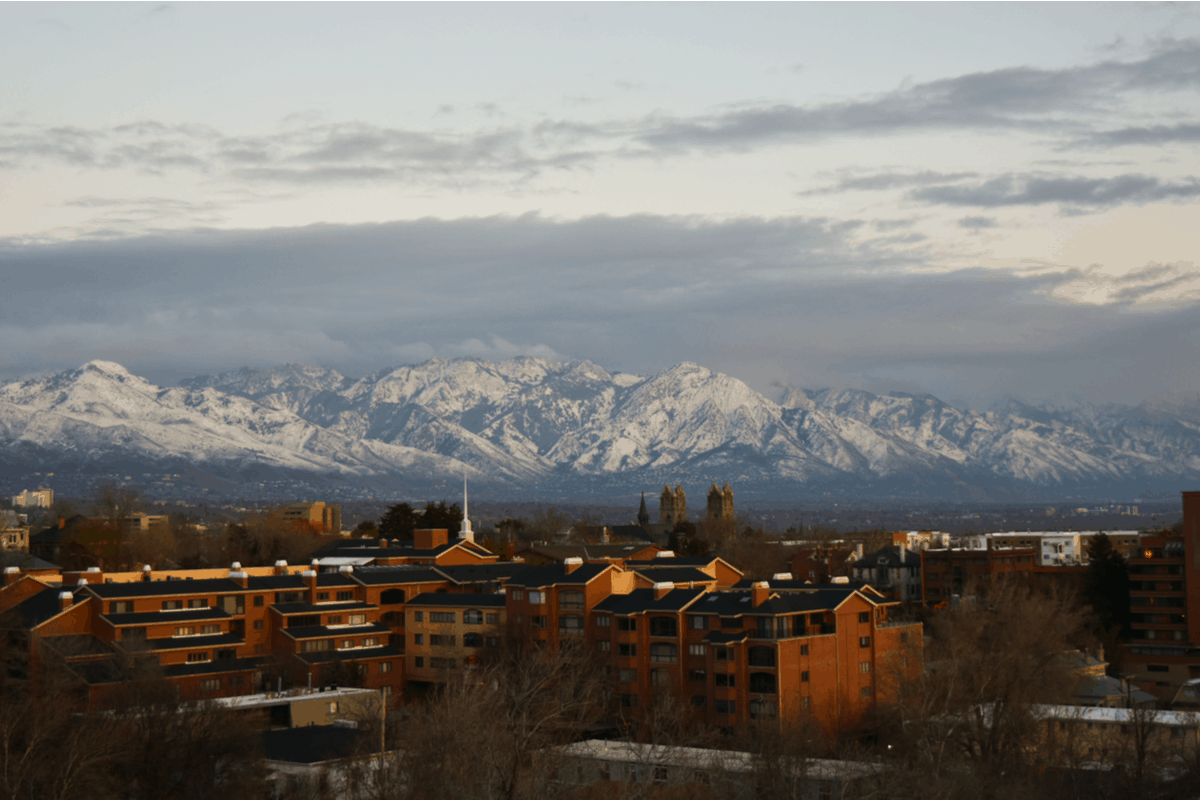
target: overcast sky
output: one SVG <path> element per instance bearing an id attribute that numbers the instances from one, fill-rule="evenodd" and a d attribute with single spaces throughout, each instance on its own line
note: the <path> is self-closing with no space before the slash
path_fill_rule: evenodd
<path id="1" fill-rule="evenodd" d="M 434 357 L 541 355 L 645 374 L 693 360 L 776 395 L 780 386 L 923 390 L 978 409 L 1001 397 L 1135 403 L 1150 395 L 1200 390 L 1200 6 L 1167 4 L 364 4 L 5 4 L 0 7 L 0 378 L 109 358 L 153 379 L 290 361 L 327 364 L 353 376 Z"/>

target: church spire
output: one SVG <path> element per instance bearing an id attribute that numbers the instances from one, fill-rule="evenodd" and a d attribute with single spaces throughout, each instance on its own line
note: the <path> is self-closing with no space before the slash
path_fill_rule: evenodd
<path id="1" fill-rule="evenodd" d="M 644 491 L 641 494 L 641 499 L 640 506 L 637 516 L 638 524 L 644 527 L 649 524 L 650 518 L 645 500 Z"/>
<path id="2" fill-rule="evenodd" d="M 465 472 L 464 470 L 463 503 L 463 517 L 460 528 L 459 539 L 474 543 L 474 534 L 472 530 L 468 515 L 468 502 L 467 481 Z"/>

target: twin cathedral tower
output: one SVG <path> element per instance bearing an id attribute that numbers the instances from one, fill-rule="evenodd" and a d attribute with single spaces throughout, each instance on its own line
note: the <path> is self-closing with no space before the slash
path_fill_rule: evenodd
<path id="1" fill-rule="evenodd" d="M 660 495 L 660 525 L 673 527 L 677 523 L 687 521 L 687 508 L 686 495 L 681 485 L 677 484 L 674 490 L 665 485 Z M 734 516 L 734 493 L 727 482 L 722 489 L 713 482 L 707 496 L 706 522 L 732 521 Z M 649 514 L 647 510 L 643 493 L 641 504 L 638 515 L 638 523 L 644 526 L 649 523 Z"/>

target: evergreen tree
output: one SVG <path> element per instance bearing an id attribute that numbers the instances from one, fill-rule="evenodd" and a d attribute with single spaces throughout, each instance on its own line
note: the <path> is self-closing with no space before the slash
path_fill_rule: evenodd
<path id="1" fill-rule="evenodd" d="M 1113 548 L 1110 538 L 1101 531 L 1091 538 L 1087 546 L 1089 565 L 1084 585 L 1084 596 L 1096 614 L 1098 627 L 1101 632 L 1117 631 L 1122 639 L 1127 638 L 1130 631 L 1130 582 L 1128 565 L 1124 557 Z"/>

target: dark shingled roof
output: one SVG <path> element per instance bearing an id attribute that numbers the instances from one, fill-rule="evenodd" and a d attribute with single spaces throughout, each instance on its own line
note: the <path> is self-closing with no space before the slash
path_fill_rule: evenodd
<path id="1" fill-rule="evenodd" d="M 506 603 L 506 596 L 501 594 L 462 594 L 440 593 L 423 593 L 407 602 L 406 607 L 423 606 L 463 607 L 465 608 L 478 607 L 503 608 Z"/>
<path id="2" fill-rule="evenodd" d="M 50 587 L 27 598 L 11 608 L 4 615 L 16 629 L 31 629 L 62 612 L 58 596 L 61 591 L 60 587 Z"/>
<path id="3" fill-rule="evenodd" d="M 228 633 L 221 634 L 199 635 L 151 639 L 145 640 L 145 644 L 148 651 L 157 652 L 224 646 L 235 646 L 245 644 L 244 639 L 236 634 Z"/>
<path id="4" fill-rule="evenodd" d="M 207 662 L 188 664 L 176 664 L 163 667 L 164 674 L 168 677 L 177 677 L 244 672 L 254 670 L 270 663 L 272 658 L 264 656 L 260 657 L 225 659 L 220 659 Z"/>
<path id="5" fill-rule="evenodd" d="M 58 566 L 28 553 L 16 551 L 0 550 L 0 567 L 19 567 L 23 572 L 35 571 L 58 570 Z"/>
<path id="6" fill-rule="evenodd" d="M 40 642 L 55 652 L 67 658 L 111 655 L 114 651 L 112 647 L 98 638 L 90 634 L 77 634 L 71 635 L 41 637 Z"/>
<path id="7" fill-rule="evenodd" d="M 313 726 L 266 731 L 262 736 L 265 759 L 276 761 L 301 764 L 311 764 L 347 758 L 354 754 L 360 739 L 365 735 L 366 731 L 339 726 Z"/>
<path id="8" fill-rule="evenodd" d="M 114 614 L 102 614 L 102 618 L 117 627 L 126 626 L 138 626 L 159 623 L 168 623 L 191 622 L 228 619 L 231 615 L 223 609 L 216 607 L 171 610 Z"/>
<path id="9" fill-rule="evenodd" d="M 809 592 L 786 592 L 770 598 L 757 607 L 752 605 L 750 592 L 731 591 L 714 593 L 689 611 L 697 613 L 711 613 L 726 616 L 737 616 L 745 614 L 765 615 L 814 612 L 834 609 L 856 592 L 852 589 L 844 588 L 817 589 Z"/>
<path id="10" fill-rule="evenodd" d="M 849 566 L 863 568 L 881 566 L 887 567 L 914 566 L 920 566 L 920 551 L 905 547 L 905 558 L 901 561 L 900 548 L 897 544 L 885 547 L 866 555 L 861 559 L 851 562 Z"/>
<path id="11" fill-rule="evenodd" d="M 389 645 L 370 648 L 358 648 L 350 650 L 323 651 L 295 654 L 298 658 L 310 664 L 324 663 L 341 660 L 346 662 L 389 657 L 401 657 L 405 654 L 400 650 Z"/>
<path id="12" fill-rule="evenodd" d="M 302 575 L 292 575 L 251 576 L 247 582 L 251 591 L 295 591 L 309 588 Z"/>
<path id="13" fill-rule="evenodd" d="M 317 604 L 303 603 L 284 603 L 270 605 L 271 609 L 284 616 L 298 614 L 329 613 L 336 612 L 375 609 L 379 606 L 360 601 L 346 601 L 342 602 L 330 602 Z"/>
<path id="14" fill-rule="evenodd" d="M 448 580 L 448 576 L 443 572 L 443 567 L 432 567 L 424 565 L 411 565 L 409 566 L 397 566 L 363 567 L 357 568 L 353 574 L 353 579 L 364 585 L 371 586 L 395 584 L 396 585 L 444 581 Z"/>
<path id="15" fill-rule="evenodd" d="M 637 567 L 627 567 L 632 571 L 652 581 L 677 583 L 694 582 L 713 583 L 716 579 L 702 572 L 698 568 L 687 566 L 639 566 Z"/>
<path id="16" fill-rule="evenodd" d="M 532 568 L 530 565 L 517 562 L 498 562 L 462 565 L 440 565 L 436 569 L 458 583 L 501 582 Z"/>
<path id="17" fill-rule="evenodd" d="M 571 572 L 567 573 L 565 567 L 561 565 L 531 566 L 526 565 L 523 570 L 515 572 L 506 585 L 534 588 L 557 585 L 580 585 L 585 584 L 613 566 L 606 563 L 585 563 L 578 566 Z"/>
<path id="18" fill-rule="evenodd" d="M 744 641 L 751 634 L 747 631 L 734 631 L 732 632 L 711 632 L 703 637 L 703 641 L 713 644 L 722 645 Z"/>
<path id="19" fill-rule="evenodd" d="M 392 631 L 388 626 L 380 623 L 371 623 L 364 625 L 358 625 L 350 627 L 342 626 L 309 626 L 284 628 L 283 633 L 295 640 L 327 638 L 338 636 L 345 636 L 367 634 L 388 634 Z"/>
<path id="20" fill-rule="evenodd" d="M 660 611 L 678 611 L 683 609 L 706 593 L 703 589 L 689 589 L 677 588 L 666 592 L 661 598 L 655 599 L 655 589 L 637 589 L 625 595 L 610 595 L 595 606 L 593 611 L 602 611 L 623 615 Z"/>
<path id="21" fill-rule="evenodd" d="M 193 580 L 160 580 L 87 584 L 84 588 L 103 599 L 118 599 L 172 595 L 205 594 L 228 594 L 246 591 L 239 583 L 228 578 L 213 578 Z"/>
<path id="22" fill-rule="evenodd" d="M 624 563 L 627 568 L 659 566 L 669 567 L 692 566 L 696 567 L 709 565 L 718 559 L 714 556 L 705 557 L 701 556 L 671 556 L 665 557 L 661 555 L 653 559 L 637 561 L 628 561 Z"/>

